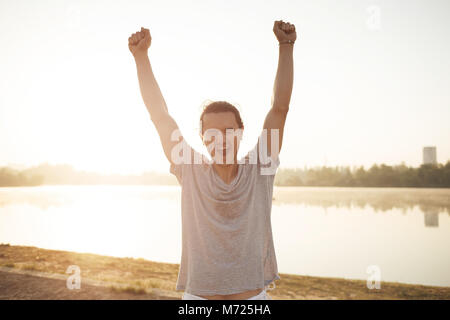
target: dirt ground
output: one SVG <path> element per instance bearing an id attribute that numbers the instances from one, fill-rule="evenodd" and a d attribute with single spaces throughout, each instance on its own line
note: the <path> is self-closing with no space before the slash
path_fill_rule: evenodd
<path id="1" fill-rule="evenodd" d="M 85 284 L 81 285 L 80 289 L 69 290 L 66 285 L 66 281 L 61 279 L 46 278 L 34 275 L 0 271 L 0 299 L 5 300 L 14 299 L 27 300 L 25 299 L 42 300 L 110 300 L 147 299 L 151 300 L 174 299 L 173 297 L 169 297 L 152 294 L 137 294 L 126 292 L 115 292 L 108 287 L 104 287 Z"/>

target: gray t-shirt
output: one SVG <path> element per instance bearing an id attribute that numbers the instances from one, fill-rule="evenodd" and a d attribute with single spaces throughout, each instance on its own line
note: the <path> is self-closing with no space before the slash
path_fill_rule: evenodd
<path id="1" fill-rule="evenodd" d="M 279 156 L 274 159 L 260 157 L 258 143 L 240 162 L 237 175 L 230 184 L 226 184 L 209 163 L 195 164 L 193 158 L 201 159 L 202 155 L 183 142 L 191 155 L 191 161 L 184 161 L 180 164 L 171 164 L 170 172 L 176 176 L 182 188 L 181 208 L 182 212 L 182 254 L 176 289 L 195 295 L 227 295 L 265 287 L 275 280 L 281 279 L 278 272 L 271 227 L 271 212 L 274 176 L 279 164 Z"/>

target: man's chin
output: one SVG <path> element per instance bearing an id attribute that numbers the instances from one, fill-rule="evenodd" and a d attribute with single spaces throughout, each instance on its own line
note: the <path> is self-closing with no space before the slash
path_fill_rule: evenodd
<path id="1" fill-rule="evenodd" d="M 215 157 L 211 156 L 212 160 L 213 163 L 217 165 L 227 167 L 225 166 L 230 166 L 236 163 L 233 159 L 229 162 L 226 161 L 226 155 L 223 155 L 225 156 L 221 159 L 216 159 Z"/>

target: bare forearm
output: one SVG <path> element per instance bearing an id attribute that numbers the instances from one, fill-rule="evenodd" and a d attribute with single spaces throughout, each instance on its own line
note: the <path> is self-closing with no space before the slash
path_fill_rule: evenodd
<path id="1" fill-rule="evenodd" d="M 280 44 L 279 47 L 279 56 L 278 67 L 274 84 L 272 100 L 272 107 L 279 110 L 288 110 L 292 92 L 293 84 L 293 44 Z"/>
<path id="2" fill-rule="evenodd" d="M 161 118 L 161 116 L 168 112 L 166 104 L 158 84 L 154 76 L 149 59 L 147 53 L 143 53 L 135 56 L 135 59 L 140 89 L 143 100 L 146 106 L 152 120 L 155 120 Z"/>

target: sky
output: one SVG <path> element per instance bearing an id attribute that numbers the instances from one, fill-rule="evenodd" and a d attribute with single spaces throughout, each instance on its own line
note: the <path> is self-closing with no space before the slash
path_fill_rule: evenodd
<path id="1" fill-rule="evenodd" d="M 169 172 L 169 163 L 165 157 L 156 131 L 140 96 L 135 64 L 127 45 L 128 37 L 142 26 L 150 29 L 152 40 L 149 55 L 153 70 L 169 109 L 187 141 L 199 151 L 205 152 L 197 131 L 201 105 L 206 100 L 227 100 L 241 110 L 245 131 L 240 153 L 247 151 L 255 144 L 270 106 L 278 59 L 278 46 L 272 30 L 274 19 L 295 23 L 297 35 L 294 51 L 294 86 L 280 157 L 281 167 L 344 166 L 370 166 L 375 163 L 421 165 L 423 146 L 437 146 L 437 161 L 444 164 L 450 157 L 450 2 L 445 0 L 417 1 L 346 0 L 292 1 L 216 1 L 12 1 L 0 0 L 0 166 L 10 165 L 27 167 L 46 162 L 52 164 L 69 164 L 80 170 L 127 174 L 148 171 Z"/>

